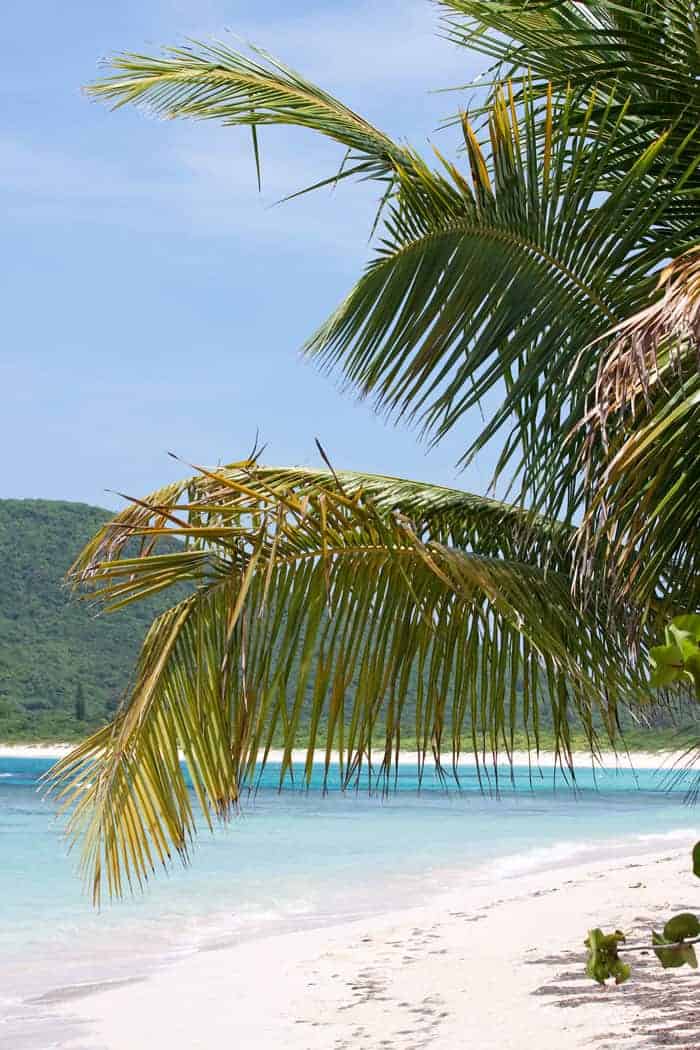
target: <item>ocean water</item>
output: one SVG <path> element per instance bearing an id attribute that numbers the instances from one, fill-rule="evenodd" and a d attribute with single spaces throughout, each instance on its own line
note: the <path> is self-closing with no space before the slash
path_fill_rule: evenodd
<path id="1" fill-rule="evenodd" d="M 468 771 L 461 777 L 461 790 L 446 790 L 428 773 L 419 793 L 416 768 L 401 765 L 397 790 L 387 799 L 362 790 L 342 794 L 333 780 L 325 798 L 316 783 L 308 792 L 291 787 L 277 792 L 278 767 L 268 766 L 258 793 L 230 825 L 199 837 L 190 868 L 177 867 L 153 880 L 141 895 L 94 910 L 76 874 L 77 859 L 68 856 L 54 805 L 37 791 L 37 781 L 50 763 L 35 759 L 0 759 L 0 1045 L 27 1048 L 62 1045 L 50 1039 L 50 1000 L 66 995 L 66 989 L 143 975 L 187 953 L 289 929 L 321 925 L 418 903 L 471 880 L 479 883 L 573 863 L 689 845 L 698 837 L 699 812 L 685 802 L 689 779 L 670 784 L 667 773 L 579 770 L 575 792 L 550 770 L 530 781 L 527 769 L 517 769 L 515 790 L 504 776 L 498 798 L 482 794 L 476 776 Z"/>

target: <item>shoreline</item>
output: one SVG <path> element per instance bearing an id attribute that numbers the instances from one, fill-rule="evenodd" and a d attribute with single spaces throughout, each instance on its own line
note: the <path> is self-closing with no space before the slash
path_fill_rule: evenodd
<path id="1" fill-rule="evenodd" d="M 601 1048 L 658 1046 L 643 1039 L 658 1026 L 683 1022 L 678 1003 L 695 1001 L 698 975 L 691 970 L 662 971 L 654 959 L 632 956 L 633 980 L 619 988 L 600 988 L 585 977 L 583 940 L 589 927 L 624 928 L 637 942 L 671 907 L 692 906 L 697 893 L 686 849 L 657 849 L 652 853 L 548 870 L 517 877 L 498 876 L 488 885 L 465 882 L 425 903 L 323 927 L 274 934 L 251 941 L 201 949 L 151 973 L 145 980 L 85 992 L 65 987 L 50 1005 L 60 1019 L 57 1046 L 70 1050 L 96 1045 L 108 1050 L 152 1050 L 154 1031 L 169 1050 L 231 1045 L 262 1050 L 324 1050 L 429 1047 L 434 1050 L 476 1045 L 482 1050 L 536 1046 L 541 1050 L 575 1050 L 597 1039 Z M 700 1045 L 700 1032 L 695 1031 L 677 1046 Z"/>
<path id="2" fill-rule="evenodd" d="M 659 801 L 660 813 L 646 818 L 639 804 L 626 805 L 627 792 L 661 774 L 617 775 L 613 770 L 605 779 L 620 780 L 621 796 L 610 811 L 584 802 L 580 818 L 573 804 L 526 803 L 520 824 L 506 804 L 503 830 L 491 823 L 486 803 L 455 801 L 447 808 L 432 798 L 387 810 L 387 837 L 374 818 L 354 848 L 351 827 L 343 831 L 338 864 L 328 856 L 332 881 L 324 873 L 325 855 L 340 842 L 324 833 L 281 835 L 275 820 L 248 841 L 263 843 L 246 863 L 204 865 L 203 872 L 215 875 L 208 892 L 175 893 L 124 916 L 77 924 L 69 945 L 66 939 L 71 908 L 53 931 L 47 923 L 6 955 L 5 999 L 0 994 L 0 1030 L 26 1050 L 153 1050 L 141 1032 L 158 1033 L 169 1050 L 207 1050 L 232 1043 L 244 1050 L 444 1050 L 477 1044 L 481 1050 L 578 1048 L 578 1021 L 595 1002 L 586 1036 L 607 1034 L 618 1020 L 616 1010 L 606 1015 L 605 1028 L 596 1028 L 606 1001 L 623 1008 L 634 993 L 598 989 L 583 977 L 583 939 L 589 927 L 625 928 L 638 943 L 676 911 L 697 909 L 698 880 L 689 879 L 689 850 L 698 836 L 696 815 Z M 565 987 L 570 1010 L 549 1008 L 549 989 Z M 315 801 L 310 802 L 308 822 L 325 819 Z M 46 746 L 28 748 L 30 756 L 47 755 Z M 669 757 L 645 755 L 654 768 Z M 18 770 L 26 769 L 21 759 L 0 768 Z M 621 1050 L 601 1037 L 599 1050 Z M 476 822 L 473 833 L 462 817 L 469 812 Z M 388 835 L 393 844 L 386 858 L 382 851 Z M 591 785 L 591 774 L 582 770 L 580 780 Z M 50 959 L 60 956 L 63 965 L 56 971 Z M 401 761 L 413 763 L 416 755 L 405 752 Z"/>
<path id="3" fill-rule="evenodd" d="M 574 766 L 613 769 L 671 769 L 682 762 L 684 769 L 700 771 L 700 757 L 695 757 L 692 761 L 680 750 L 614 752 L 607 750 L 594 757 L 590 752 L 573 751 Z M 0 759 L 34 759 L 57 760 L 68 754 L 75 744 L 57 743 L 53 744 L 0 744 Z M 553 752 L 543 751 L 537 756 L 516 749 L 513 753 L 513 765 L 527 767 L 530 763 L 533 768 L 552 769 L 558 764 Z M 399 751 L 399 765 L 417 765 L 418 753 L 413 751 Z M 475 759 L 469 751 L 460 756 L 459 768 L 475 767 Z M 268 756 L 268 765 L 281 762 L 283 755 L 282 749 L 271 749 Z M 307 754 L 303 749 L 294 749 L 293 754 L 294 763 L 303 763 Z M 314 764 L 322 765 L 325 759 L 325 750 L 319 749 L 314 752 Z M 380 764 L 384 752 L 377 750 L 372 753 L 374 763 Z M 425 759 L 425 765 L 431 769 L 434 765 L 432 755 L 428 754 Z M 501 753 L 499 764 L 505 767 L 508 763 L 505 753 Z M 338 764 L 338 751 L 332 751 L 332 764 Z M 445 767 L 451 766 L 451 753 L 445 756 Z M 490 764 L 487 756 L 486 765 Z"/>

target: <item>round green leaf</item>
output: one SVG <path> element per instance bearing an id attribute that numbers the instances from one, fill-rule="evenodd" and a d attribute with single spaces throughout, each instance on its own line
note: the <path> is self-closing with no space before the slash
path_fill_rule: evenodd
<path id="1" fill-rule="evenodd" d="M 695 915 L 691 913 L 679 913 L 673 917 L 666 923 L 663 933 L 664 937 L 668 942 L 673 943 L 700 935 L 700 923 Z"/>
<path id="2" fill-rule="evenodd" d="M 653 930 L 652 935 L 653 950 L 664 969 L 671 968 L 679 968 L 688 963 L 692 966 L 696 961 L 694 951 L 691 945 L 683 945 L 675 947 L 664 947 L 666 940 L 662 935 Z M 689 954 L 692 953 L 692 960 Z"/>
<path id="3" fill-rule="evenodd" d="M 679 630 L 688 634 L 697 642 L 700 642 L 700 614 L 685 614 L 674 618 L 672 622 L 675 627 Z"/>

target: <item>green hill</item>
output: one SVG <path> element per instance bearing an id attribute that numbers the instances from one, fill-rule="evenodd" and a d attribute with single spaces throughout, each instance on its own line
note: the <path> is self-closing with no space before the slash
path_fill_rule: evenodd
<path id="1" fill-rule="evenodd" d="M 0 500 L 0 741 L 53 741 L 78 739 L 111 717 L 134 667 L 140 644 L 153 617 L 174 599 L 172 592 L 150 602 L 134 604 L 111 616 L 98 616 L 85 604 L 72 599 L 61 581 L 77 553 L 111 513 L 85 504 L 39 500 Z M 655 729 L 635 729 L 629 717 L 624 719 L 628 745 L 647 748 L 675 746 L 696 738 L 694 713 L 682 710 L 675 727 L 667 714 L 657 716 Z M 410 686 L 405 708 L 405 747 L 416 745 L 412 738 L 414 691 Z M 551 737 L 551 714 L 542 711 L 543 747 Z"/>
<path id="2" fill-rule="evenodd" d="M 73 600 L 61 580 L 80 549 L 111 514 L 103 509 L 77 503 L 37 500 L 0 500 L 0 740 L 61 740 L 77 738 L 106 720 L 111 715 L 130 676 L 143 636 L 154 615 L 165 606 L 166 600 L 128 607 L 113 616 L 97 616 L 86 604 Z M 80 721 L 75 715 L 83 703 L 86 717 Z"/>

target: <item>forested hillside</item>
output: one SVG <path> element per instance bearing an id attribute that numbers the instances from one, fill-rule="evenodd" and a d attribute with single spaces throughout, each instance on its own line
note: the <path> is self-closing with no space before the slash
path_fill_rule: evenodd
<path id="1" fill-rule="evenodd" d="M 70 740 L 79 738 L 111 717 L 132 672 L 141 642 L 153 617 L 176 597 L 171 592 L 148 603 L 135 603 L 112 615 L 97 615 L 86 603 L 73 599 L 62 581 L 66 571 L 81 548 L 110 515 L 109 511 L 84 504 L 41 500 L 0 500 L 0 741 Z M 638 730 L 625 718 L 628 743 L 635 746 L 674 746 L 688 734 L 679 734 L 666 714 L 652 730 Z M 415 690 L 411 681 L 404 709 L 404 746 L 415 745 Z M 550 712 L 542 711 L 542 744 L 547 745 L 551 723 Z M 302 711 L 300 739 L 308 721 L 309 695 Z M 325 732 L 322 719 L 318 740 L 320 744 Z"/>
<path id="2" fill-rule="evenodd" d="M 63 576 L 80 549 L 110 515 L 108 511 L 83 504 L 40 500 L 0 500 L 0 739 L 71 739 L 102 723 L 112 713 L 127 682 L 145 632 L 154 614 L 165 606 L 163 599 L 142 607 L 140 602 L 110 616 L 98 616 L 84 603 L 74 600 L 63 584 Z"/>

